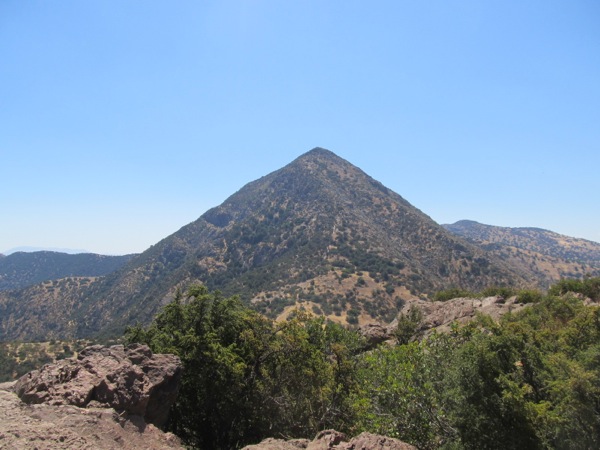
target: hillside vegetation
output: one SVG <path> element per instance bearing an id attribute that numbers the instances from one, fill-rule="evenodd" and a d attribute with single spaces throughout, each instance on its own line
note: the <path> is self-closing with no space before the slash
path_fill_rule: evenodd
<path id="1" fill-rule="evenodd" d="M 37 342 L 0 342 L 0 382 L 10 381 L 17 379 L 21 376 L 33 370 L 38 369 L 45 364 L 73 356 L 91 342 L 80 340 L 78 341 L 59 341 Z"/>
<path id="2" fill-rule="evenodd" d="M 463 220 L 450 225 L 442 225 L 447 229 L 501 259 L 537 280 L 539 286 L 545 288 L 562 278 L 581 278 L 585 276 L 600 276 L 600 244 L 592 241 L 570 237 L 546 230 L 537 228 L 519 228 L 501 227 L 481 224 L 475 221 Z"/>
<path id="3" fill-rule="evenodd" d="M 410 299 L 432 296 L 435 291 L 453 286 L 479 290 L 492 284 L 525 285 L 534 282 L 485 251 L 450 233 L 404 199 L 351 164 L 326 149 L 315 148 L 282 168 L 245 186 L 220 205 L 134 258 L 122 268 L 68 292 L 55 303 L 49 302 L 53 295 L 42 288 L 27 292 L 22 291 L 0 295 L 0 339 L 45 339 L 52 337 L 84 337 L 120 334 L 126 326 L 136 322 L 149 323 L 162 305 L 172 300 L 177 288 L 198 282 L 227 295 L 237 294 L 245 304 L 273 318 L 285 318 L 297 303 L 303 303 L 323 315 L 341 323 L 362 323 L 374 319 L 388 320 L 397 313 L 399 304 Z"/>
<path id="4" fill-rule="evenodd" d="M 0 341 L 45 341 L 55 339 L 69 340 L 78 338 L 77 331 L 81 324 L 75 318 L 80 309 L 81 295 L 99 279 L 86 277 L 68 277 L 61 279 L 43 282 L 18 291 L 0 292 Z"/>
<path id="5" fill-rule="evenodd" d="M 591 449 L 600 447 L 600 307 L 586 305 L 580 297 L 591 293 L 597 303 L 600 278 L 589 278 L 574 284 L 567 280 L 518 313 L 505 315 L 498 323 L 484 316 L 464 326 L 455 326 L 450 333 L 433 335 L 420 341 L 412 339 L 399 327 L 397 345 L 382 345 L 369 352 L 360 335 L 328 321 L 299 312 L 276 324 L 243 305 L 238 299 L 209 292 L 205 287 L 195 286 L 166 306 L 149 326 L 128 328 L 127 340 L 148 343 L 154 351 L 179 354 L 185 366 L 183 385 L 168 427 L 193 447 L 205 449 L 231 449 L 269 437 L 313 437 L 318 430 L 335 428 L 353 435 L 364 430 L 396 437 L 422 448 L 469 449 Z"/>
<path id="6" fill-rule="evenodd" d="M 600 275 L 600 244 L 559 235 L 545 230 L 493 227 L 465 221 L 444 228 L 403 198 L 348 162 L 325 149 L 315 148 L 278 170 L 246 185 L 220 205 L 128 261 L 125 265 L 102 276 L 70 276 L 57 280 L 49 280 L 18 290 L 0 292 L 0 340 L 46 340 L 120 336 L 126 326 L 136 323 L 148 324 L 164 304 L 171 302 L 178 290 L 197 282 L 226 295 L 238 295 L 244 304 L 272 319 L 284 320 L 299 306 L 340 324 L 361 325 L 374 320 L 391 321 L 406 302 L 431 299 L 439 290 L 481 291 L 494 286 L 520 289 L 545 289 L 564 276 L 580 278 Z M 43 272 L 40 259 L 19 277 L 28 280 L 27 272 Z"/>

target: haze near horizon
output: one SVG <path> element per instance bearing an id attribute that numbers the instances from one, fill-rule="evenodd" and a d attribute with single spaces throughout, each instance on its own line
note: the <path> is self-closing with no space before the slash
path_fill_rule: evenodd
<path id="1" fill-rule="evenodd" d="M 0 159 L 5 189 L 0 197 L 3 214 L 0 251 L 22 246 L 76 248 L 104 254 L 139 253 L 226 199 L 245 184 L 278 169 L 315 146 L 325 147 L 357 166 L 442 224 L 467 219 L 498 226 L 535 227 L 600 242 L 600 210 L 598 206 L 600 150 L 600 28 L 600 5 L 596 2 L 390 2 L 304 2 L 297 4 L 274 2 L 156 2 L 108 1 L 96 3 L 68 1 L 59 3 L 6 1 L 0 4 L 0 100 Z"/>

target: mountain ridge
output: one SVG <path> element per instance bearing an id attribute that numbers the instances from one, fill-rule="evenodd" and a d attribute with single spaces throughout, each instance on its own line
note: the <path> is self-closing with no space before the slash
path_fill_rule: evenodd
<path id="1" fill-rule="evenodd" d="M 542 287 L 546 287 L 561 278 L 568 277 L 600 276 L 600 243 L 584 239 L 571 237 L 541 228 L 531 227 L 502 227 L 483 224 L 470 220 L 462 220 L 452 224 L 444 224 L 443 227 L 502 259 L 538 280 Z"/>
<path id="2" fill-rule="evenodd" d="M 0 252 L 0 255 L 8 256 L 14 253 L 21 252 L 30 253 L 44 251 L 71 254 L 78 254 L 82 253 L 91 254 L 95 254 L 87 250 L 81 249 L 62 248 L 50 247 L 19 246 Z M 117 256 L 123 256 L 121 255 L 114 255 Z"/>
<path id="3" fill-rule="evenodd" d="M 87 253 L 70 254 L 52 251 L 37 251 L 35 252 L 17 252 L 0 256 L 0 290 L 21 289 L 41 282 L 69 277 L 98 277 L 103 276 L 119 268 L 136 255 L 111 256 Z"/>
<path id="4" fill-rule="evenodd" d="M 226 295 L 239 294 L 243 300 L 271 317 L 281 317 L 298 304 L 343 323 L 357 323 L 379 318 L 390 319 L 404 302 L 454 285 L 479 290 L 491 284 L 526 285 L 533 282 L 482 249 L 449 232 L 403 198 L 350 163 L 326 149 L 314 148 L 280 169 L 247 184 L 224 201 L 131 260 L 121 268 L 100 279 L 83 283 L 78 294 L 74 286 L 66 297 L 71 309 L 64 321 L 51 324 L 54 335 L 69 333 L 84 337 L 104 332 L 118 334 L 126 325 L 138 322 L 147 323 L 160 307 L 172 299 L 177 289 L 199 282 Z M 18 299 L 0 300 L 0 308 L 12 313 L 12 319 L 2 322 L 4 336 L 19 336 L 16 317 L 24 330 L 26 312 Z M 36 294 L 27 298 L 43 303 L 43 299 Z M 40 337 L 50 331 L 39 328 L 36 332 Z"/>

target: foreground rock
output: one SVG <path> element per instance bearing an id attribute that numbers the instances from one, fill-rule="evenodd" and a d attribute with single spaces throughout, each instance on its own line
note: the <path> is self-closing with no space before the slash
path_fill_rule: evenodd
<path id="1" fill-rule="evenodd" d="M 245 447 L 241 450 L 296 450 L 300 449 L 313 450 L 414 450 L 418 449 L 411 445 L 396 439 L 392 438 L 365 432 L 349 440 L 344 434 L 333 430 L 326 430 L 319 433 L 312 442 L 306 439 L 284 440 L 270 438 L 265 440 L 258 444 Z"/>
<path id="2" fill-rule="evenodd" d="M 145 423 L 141 417 L 121 414 L 112 409 L 90 407 L 85 409 L 70 405 L 54 406 L 43 404 L 28 405 L 22 402 L 13 391 L 13 383 L 0 384 L 0 448 L 13 449 L 39 449 L 52 450 L 56 449 L 117 450 L 129 450 L 146 449 L 150 450 L 167 449 L 184 449 L 177 437 L 169 433 L 164 433 L 153 425 Z"/>
<path id="3" fill-rule="evenodd" d="M 82 408 L 89 407 L 114 408 L 117 412 L 141 417 L 144 422 L 159 427 L 166 422 L 169 410 L 176 398 L 182 370 L 180 359 L 173 355 L 158 354 L 154 355 L 147 346 L 135 344 L 127 347 L 120 345 L 105 347 L 98 345 L 89 347 L 82 351 L 76 359 L 68 359 L 45 365 L 42 369 L 30 372 L 19 379 L 14 386 L 15 393 L 27 404 L 70 405 Z"/>

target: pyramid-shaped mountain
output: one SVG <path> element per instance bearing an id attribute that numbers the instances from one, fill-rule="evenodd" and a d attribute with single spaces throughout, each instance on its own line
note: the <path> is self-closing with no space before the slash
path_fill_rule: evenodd
<path id="1" fill-rule="evenodd" d="M 494 284 L 517 284 L 525 282 L 520 275 L 498 261 L 492 259 L 481 249 L 450 233 L 401 197 L 348 162 L 325 149 L 315 148 L 279 170 L 248 184 L 224 202 L 138 256 L 123 268 L 98 281 L 87 284 L 79 297 L 71 300 L 67 320 L 53 325 L 56 333 L 88 336 L 108 330 L 118 332 L 127 324 L 149 321 L 162 305 L 171 299 L 176 289 L 200 282 L 227 295 L 239 294 L 241 298 L 261 311 L 274 317 L 284 315 L 297 303 L 342 322 L 355 323 L 373 318 L 390 318 L 405 300 L 431 294 L 437 290 L 453 286 L 478 289 Z"/>

